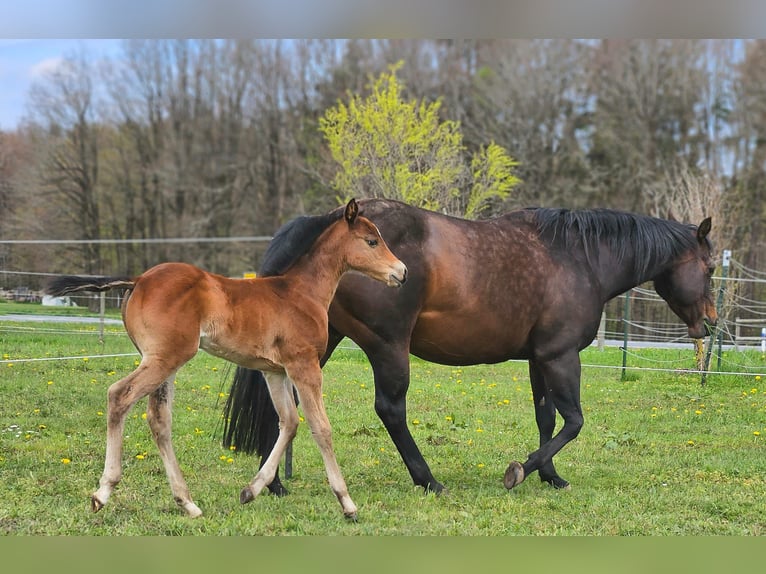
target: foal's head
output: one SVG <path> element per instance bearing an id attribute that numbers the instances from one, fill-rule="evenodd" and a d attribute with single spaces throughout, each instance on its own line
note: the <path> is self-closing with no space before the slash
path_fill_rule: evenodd
<path id="1" fill-rule="evenodd" d="M 349 234 L 344 240 L 345 259 L 349 269 L 360 272 L 372 278 L 383 282 L 392 287 L 400 287 L 407 279 L 407 267 L 392 253 L 383 239 L 376 225 L 366 218 L 360 215 L 356 201 L 352 198 L 345 208 L 344 217 L 346 223 L 345 230 Z"/>
<path id="2" fill-rule="evenodd" d="M 668 304 L 673 311 L 687 324 L 690 338 L 701 338 L 708 334 L 711 326 L 717 322 L 717 314 L 712 294 L 711 279 L 715 266 L 712 256 L 712 246 L 707 237 L 711 229 L 711 218 L 706 218 L 696 230 L 689 231 L 696 234 L 696 241 L 693 246 L 678 257 L 672 266 L 654 279 L 655 290 Z"/>

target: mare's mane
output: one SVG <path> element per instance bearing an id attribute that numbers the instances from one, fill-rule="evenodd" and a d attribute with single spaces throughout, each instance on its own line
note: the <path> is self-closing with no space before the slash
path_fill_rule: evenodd
<path id="1" fill-rule="evenodd" d="M 271 276 L 283 274 L 303 255 L 309 250 L 319 236 L 332 224 L 343 217 L 343 210 L 335 210 L 326 214 L 311 216 L 299 216 L 278 229 L 264 254 L 264 258 L 258 273 L 259 276 Z"/>
<path id="2" fill-rule="evenodd" d="M 600 246 L 604 244 L 616 258 L 619 263 L 633 258 L 633 271 L 641 277 L 656 263 L 673 259 L 685 251 L 694 247 L 696 240 L 692 231 L 697 227 L 673 221 L 609 209 L 573 210 L 558 208 L 534 208 L 533 213 L 541 238 L 548 240 L 554 248 L 567 250 L 581 246 L 590 265 L 595 264 Z"/>

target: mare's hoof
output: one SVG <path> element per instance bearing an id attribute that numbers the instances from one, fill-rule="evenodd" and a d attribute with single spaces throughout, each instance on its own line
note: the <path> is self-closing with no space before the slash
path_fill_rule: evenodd
<path id="1" fill-rule="evenodd" d="M 542 480 L 551 486 L 556 489 L 567 490 L 571 489 L 570 483 L 562 478 L 557 476 L 551 479 Z"/>
<path id="2" fill-rule="evenodd" d="M 347 514 L 343 513 L 345 517 L 348 522 L 358 523 L 358 517 L 356 512 L 352 512 L 354 513 Z"/>
<path id="3" fill-rule="evenodd" d="M 267 486 L 270 493 L 278 497 L 288 496 L 289 492 L 280 482 L 278 483 L 273 482 Z"/>
<path id="4" fill-rule="evenodd" d="M 518 461 L 512 461 L 505 472 L 503 483 L 505 487 L 509 490 L 521 483 L 525 477 L 523 466 Z"/>
<path id="5" fill-rule="evenodd" d="M 94 495 L 90 498 L 90 503 L 91 511 L 95 513 L 96 512 L 100 511 L 104 506 L 104 504 Z"/>
<path id="6" fill-rule="evenodd" d="M 247 486 L 241 491 L 240 496 L 240 503 L 245 504 L 250 502 L 255 498 L 249 486 Z"/>

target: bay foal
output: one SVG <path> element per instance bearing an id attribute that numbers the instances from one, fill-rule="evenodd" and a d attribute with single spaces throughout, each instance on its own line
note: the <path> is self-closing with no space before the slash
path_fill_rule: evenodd
<path id="1" fill-rule="evenodd" d="M 346 517 L 356 519 L 357 509 L 348 492 L 333 451 L 330 426 L 321 395 L 322 377 L 320 362 L 328 344 L 328 309 L 340 280 L 346 271 L 356 271 L 396 288 L 405 282 L 408 268 L 391 253 L 374 224 L 358 214 L 357 203 L 352 199 L 343 210 L 318 218 L 300 218 L 276 235 L 269 249 L 281 252 L 294 262 L 283 275 L 252 279 L 232 279 L 216 275 L 184 263 L 163 263 L 134 278 L 116 277 L 93 278 L 66 276 L 53 280 L 46 290 L 52 295 L 62 295 L 78 291 L 103 291 L 115 288 L 129 288 L 122 307 L 123 321 L 128 334 L 142 357 L 137 369 L 109 387 L 105 467 L 97 490 L 90 499 L 93 512 L 104 507 L 121 477 L 123 431 L 126 415 L 137 401 L 148 394 L 147 419 L 165 468 L 175 501 L 192 518 L 202 513 L 191 497 L 171 444 L 171 411 L 175 373 L 201 349 L 249 369 L 262 370 L 279 417 L 279 435 L 273 451 L 239 498 L 244 503 L 253 499 L 274 479 L 280 458 L 298 428 L 298 412 L 292 395 L 293 385 L 297 390 L 306 420 L 321 452 L 329 481 Z"/>

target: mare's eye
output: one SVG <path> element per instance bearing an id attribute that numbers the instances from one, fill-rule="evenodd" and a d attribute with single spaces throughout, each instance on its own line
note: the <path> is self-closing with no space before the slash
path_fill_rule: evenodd
<path id="1" fill-rule="evenodd" d="M 366 240 L 367 244 L 371 247 L 374 247 L 378 245 L 378 240 L 376 239 L 368 239 Z"/>

